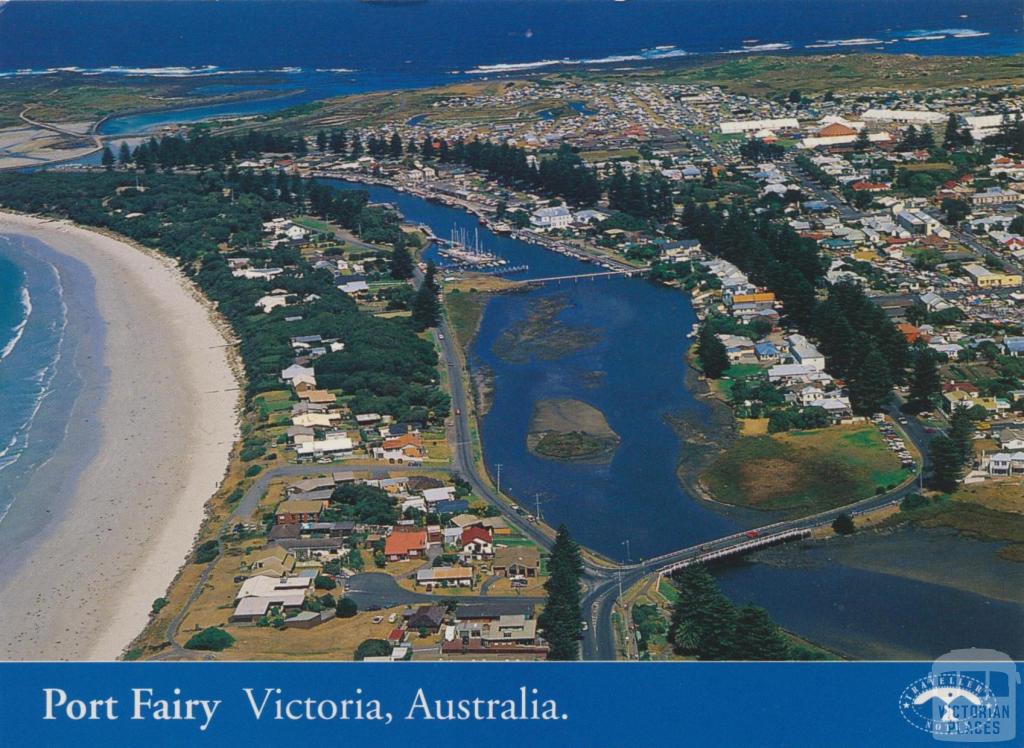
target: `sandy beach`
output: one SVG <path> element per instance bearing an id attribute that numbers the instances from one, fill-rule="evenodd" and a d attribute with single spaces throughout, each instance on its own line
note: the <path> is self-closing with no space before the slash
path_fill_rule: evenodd
<path id="1" fill-rule="evenodd" d="M 225 334 L 201 296 L 168 259 L 75 225 L 0 212 L 0 234 L 39 240 L 54 252 L 38 248 L 58 270 L 65 290 L 69 327 L 78 326 L 72 347 L 65 355 L 81 383 L 60 446 L 28 477 L 0 528 L 0 545 L 8 570 L 0 581 L 0 659 L 115 659 L 145 625 L 152 601 L 162 595 L 184 561 L 204 517 L 204 506 L 222 480 L 238 430 L 239 391 Z"/>

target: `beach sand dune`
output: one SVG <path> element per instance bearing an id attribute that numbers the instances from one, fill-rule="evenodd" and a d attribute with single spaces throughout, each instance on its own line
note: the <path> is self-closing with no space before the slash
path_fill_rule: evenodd
<path id="1" fill-rule="evenodd" d="M 41 492 L 26 485 L 26 496 L 18 495 L 5 523 L 46 516 L 28 536 L 24 533 L 4 553 L 9 572 L 0 579 L 0 659 L 114 659 L 144 626 L 153 600 L 162 595 L 182 564 L 204 517 L 204 506 L 222 480 L 238 429 L 239 391 L 224 333 L 207 305 L 169 259 L 71 224 L 0 213 L 0 233 L 37 238 L 61 255 L 83 262 L 94 280 L 96 312 L 90 324 L 101 327 L 102 362 L 78 361 L 79 365 L 96 367 L 103 375 L 89 378 L 78 400 L 88 399 L 98 424 L 90 424 L 98 442 L 85 451 L 80 444 L 66 444 L 87 424 L 75 423 L 76 405 L 65 441 L 49 463 L 38 470 L 31 483 L 48 469 L 73 464 L 74 451 L 89 455 L 67 491 Z M 71 299 L 68 318 L 77 312 Z M 71 271 L 54 261 L 62 274 Z"/>

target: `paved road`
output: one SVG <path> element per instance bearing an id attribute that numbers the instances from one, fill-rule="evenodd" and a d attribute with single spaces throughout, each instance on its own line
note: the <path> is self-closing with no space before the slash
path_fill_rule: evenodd
<path id="1" fill-rule="evenodd" d="M 410 591 L 400 586 L 392 575 L 381 572 L 368 572 L 354 575 L 345 582 L 345 595 L 353 599 L 361 610 L 379 609 L 403 605 L 428 604 L 436 602 L 447 603 L 454 600 L 467 603 L 516 602 L 529 602 L 536 605 L 543 604 L 545 597 L 506 595 L 495 595 L 484 598 L 475 597 L 461 597 L 449 595 L 438 595 Z"/>

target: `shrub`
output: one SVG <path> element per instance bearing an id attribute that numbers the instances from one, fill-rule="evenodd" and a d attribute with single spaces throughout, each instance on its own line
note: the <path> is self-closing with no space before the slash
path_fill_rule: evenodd
<path id="1" fill-rule="evenodd" d="M 852 517 L 846 513 L 842 513 L 833 521 L 832 526 L 833 530 L 838 534 L 843 535 L 847 535 L 852 534 L 855 530 L 855 525 Z"/>
<path id="2" fill-rule="evenodd" d="M 900 505 L 901 511 L 910 511 L 927 506 L 929 503 L 928 499 L 917 493 L 910 493 L 901 500 Z"/>
<path id="3" fill-rule="evenodd" d="M 354 659 L 358 661 L 368 657 L 385 656 L 391 654 L 391 647 L 386 640 L 379 639 L 367 639 L 360 643 L 354 653 Z"/>
<path id="4" fill-rule="evenodd" d="M 155 600 L 152 604 L 151 610 L 151 614 L 154 615 L 158 614 L 169 602 L 166 598 L 160 597 Z"/>
<path id="5" fill-rule="evenodd" d="M 340 618 L 350 618 L 356 615 L 358 611 L 358 607 L 356 602 L 350 598 L 346 597 L 342 597 L 337 601 L 336 610 L 337 616 Z"/>
<path id="6" fill-rule="evenodd" d="M 314 588 L 320 590 L 330 590 L 335 588 L 336 584 L 333 578 L 323 575 L 317 575 L 314 581 Z"/>
<path id="7" fill-rule="evenodd" d="M 253 477 L 259 474 L 263 469 L 261 465 L 257 464 L 253 464 L 248 467 L 245 472 L 245 477 Z"/>
<path id="8" fill-rule="evenodd" d="M 234 637 L 229 633 L 221 629 L 213 627 L 209 627 L 194 635 L 186 642 L 185 646 L 187 649 L 208 651 L 221 651 L 226 648 L 231 646 L 235 641 Z"/>
<path id="9" fill-rule="evenodd" d="M 214 539 L 205 542 L 196 548 L 194 555 L 194 562 L 198 564 L 208 563 L 216 558 L 219 553 L 219 545 L 218 540 Z"/>

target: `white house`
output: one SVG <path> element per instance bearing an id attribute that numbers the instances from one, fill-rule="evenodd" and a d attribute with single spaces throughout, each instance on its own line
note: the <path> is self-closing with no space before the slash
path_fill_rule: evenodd
<path id="1" fill-rule="evenodd" d="M 572 224 L 573 220 L 572 214 L 568 208 L 564 206 L 541 208 L 533 213 L 530 220 L 532 225 L 541 229 L 563 229 L 568 227 Z"/>

